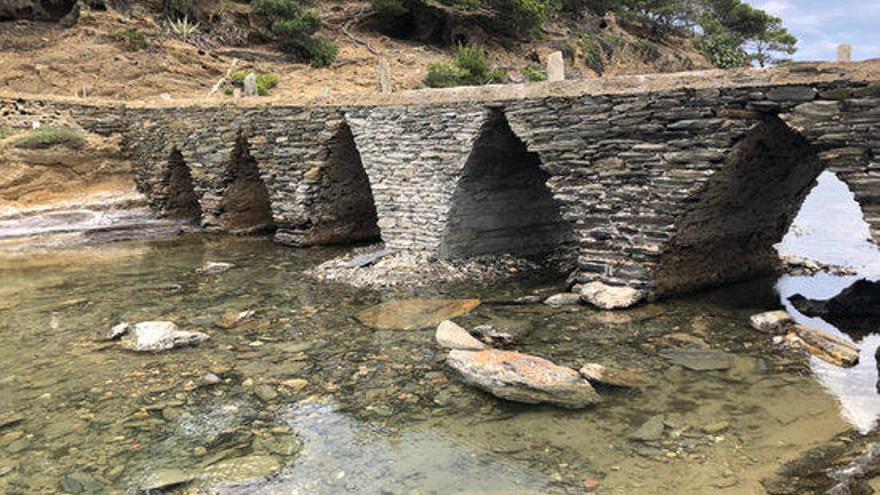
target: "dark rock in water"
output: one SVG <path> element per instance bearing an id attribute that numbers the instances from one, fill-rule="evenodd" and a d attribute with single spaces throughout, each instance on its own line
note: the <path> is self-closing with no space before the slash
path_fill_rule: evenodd
<path id="1" fill-rule="evenodd" d="M 851 334 L 862 335 L 876 331 L 880 321 L 880 283 L 862 279 L 857 281 L 834 297 L 827 300 L 810 300 L 799 294 L 790 297 L 789 300 L 799 312 L 811 317 L 819 317 L 843 331 Z"/>
<path id="2" fill-rule="evenodd" d="M 649 419 L 636 431 L 628 436 L 632 440 L 646 442 L 656 441 L 662 438 L 664 430 L 664 415 L 656 415 Z"/>
<path id="3" fill-rule="evenodd" d="M 662 351 L 660 355 L 674 363 L 691 370 L 698 371 L 723 370 L 731 368 L 734 363 L 734 355 L 725 352 L 701 349 L 671 349 Z"/>
<path id="4" fill-rule="evenodd" d="M 506 400 L 533 404 L 547 403 L 567 408 L 582 408 L 601 401 L 594 388 L 575 371 L 535 356 L 498 350 L 472 351 L 452 350 L 447 358 L 447 364 L 458 372 L 465 382 Z"/>
<path id="5" fill-rule="evenodd" d="M 512 319 L 495 319 L 486 324 L 475 326 L 471 332 L 472 334 L 492 342 L 498 342 L 508 344 L 520 341 L 531 332 L 532 326 L 530 322 L 526 320 Z"/>

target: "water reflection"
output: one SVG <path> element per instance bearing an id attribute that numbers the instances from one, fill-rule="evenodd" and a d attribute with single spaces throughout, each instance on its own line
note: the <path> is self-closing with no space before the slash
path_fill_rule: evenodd
<path id="1" fill-rule="evenodd" d="M 880 276 L 880 252 L 869 240 L 870 232 L 859 207 L 846 185 L 829 172 L 824 172 L 818 179 L 818 184 L 806 199 L 790 231 L 778 247 L 781 253 L 801 256 L 827 263 L 858 268 L 859 276 L 839 277 L 823 274 L 807 277 L 782 276 L 776 286 L 782 303 L 800 324 L 825 330 L 860 346 L 860 358 L 858 366 L 848 369 L 839 368 L 812 357 L 811 365 L 817 378 L 840 402 L 843 415 L 860 431 L 867 432 L 874 428 L 880 416 L 880 396 L 877 391 L 878 372 L 874 354 L 880 344 L 880 336 L 875 332 L 853 337 L 820 318 L 811 318 L 799 312 L 788 300 L 792 295 L 800 294 L 809 299 L 831 299 L 860 278 L 875 280 Z"/>

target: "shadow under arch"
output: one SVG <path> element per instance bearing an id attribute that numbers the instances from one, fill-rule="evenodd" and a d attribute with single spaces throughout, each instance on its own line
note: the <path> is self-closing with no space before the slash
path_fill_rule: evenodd
<path id="1" fill-rule="evenodd" d="M 179 149 L 174 148 L 170 154 L 162 182 L 165 188 L 165 197 L 162 206 L 162 210 L 165 217 L 172 219 L 182 220 L 197 225 L 201 223 L 202 211 L 194 187 L 191 171 Z"/>
<path id="2" fill-rule="evenodd" d="M 549 177 L 537 153 L 529 152 L 524 142 L 514 134 L 503 112 L 495 110 L 482 127 L 464 167 L 451 199 L 446 224 L 439 251 L 440 257 L 457 258 L 500 253 L 523 255 L 549 253 L 573 242 L 574 236 L 571 225 L 562 217 L 559 204 L 546 184 Z"/>
<path id="3" fill-rule="evenodd" d="M 239 132 L 226 171 L 226 183 L 219 206 L 218 222 L 221 230 L 230 233 L 244 235 L 270 233 L 275 230 L 268 190 L 261 176 L 256 160 L 250 155 L 247 138 Z"/>
<path id="4" fill-rule="evenodd" d="M 778 254 L 774 246 L 783 238 L 825 165 L 818 157 L 816 149 L 804 138 L 776 116 L 768 115 L 732 148 L 722 166 L 694 196 L 684 212 L 676 218 L 674 232 L 661 253 L 652 277 L 656 295 L 674 294 L 771 273 L 779 266 Z"/>
<path id="5" fill-rule="evenodd" d="M 314 217 L 311 227 L 301 241 L 301 245 L 342 244 L 375 241 L 381 239 L 376 207 L 371 186 L 350 128 L 347 122 L 343 122 L 337 131 L 327 143 L 327 158 L 325 164 L 321 169 L 319 185 L 315 198 L 316 203 Z"/>

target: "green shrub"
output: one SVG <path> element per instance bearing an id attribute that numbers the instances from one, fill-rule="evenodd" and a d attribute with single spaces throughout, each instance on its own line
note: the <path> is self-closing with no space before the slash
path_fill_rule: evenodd
<path id="1" fill-rule="evenodd" d="M 534 33 L 543 23 L 560 10 L 561 6 L 558 0 L 489 0 L 490 6 L 499 13 L 501 18 L 509 19 L 517 30 L 523 33 Z"/>
<path id="2" fill-rule="evenodd" d="M 9 134 L 5 131 L 6 130 L 0 129 L 0 140 L 2 140 L 6 138 Z"/>
<path id="3" fill-rule="evenodd" d="M 279 80 L 278 76 L 271 74 L 256 74 L 256 81 L 257 91 L 260 96 L 266 96 L 270 90 L 277 86 Z M 233 87 L 243 88 L 245 79 L 250 71 L 236 71 L 231 74 L 229 80 L 232 87 L 227 87 L 224 91 L 226 95 L 233 95 Z"/>
<path id="4" fill-rule="evenodd" d="M 33 149 L 47 148 L 57 145 L 65 145 L 72 148 L 80 148 L 85 145 L 86 141 L 85 137 L 77 130 L 69 127 L 57 126 L 42 126 L 16 139 L 13 144 L 16 148 Z"/>
<path id="5" fill-rule="evenodd" d="M 720 33 L 702 37 L 702 38 L 694 42 L 696 49 L 706 56 L 713 65 L 720 68 L 734 68 L 746 66 L 749 62 L 749 55 L 742 49 L 739 41 L 733 36 L 724 33 Z"/>
<path id="6" fill-rule="evenodd" d="M 331 64 L 337 55 L 338 49 L 332 42 L 314 37 L 321 26 L 321 19 L 319 15 L 313 8 L 316 4 L 316 0 L 253 0 L 252 5 L 253 11 L 276 40 L 283 51 L 290 53 L 316 67 L 325 67 Z"/>
<path id="7" fill-rule="evenodd" d="M 528 80 L 535 82 L 546 81 L 547 77 L 546 72 L 544 68 L 539 66 L 528 66 L 521 70 L 523 74 Z"/>
<path id="8" fill-rule="evenodd" d="M 114 32 L 109 35 L 110 39 L 122 45 L 122 48 L 127 51 L 135 51 L 144 50 L 149 47 L 149 40 L 150 34 L 133 28 L 127 30 Z"/>
<path id="9" fill-rule="evenodd" d="M 426 83 L 431 87 L 449 87 L 465 85 L 478 85 L 507 82 L 508 77 L 507 72 L 502 69 L 490 69 L 485 52 L 481 47 L 460 47 L 453 66 L 441 63 L 433 63 L 429 65 Z"/>
<path id="10" fill-rule="evenodd" d="M 381 19 L 394 19 L 406 15 L 411 10 L 404 0 L 372 0 L 372 9 Z"/>

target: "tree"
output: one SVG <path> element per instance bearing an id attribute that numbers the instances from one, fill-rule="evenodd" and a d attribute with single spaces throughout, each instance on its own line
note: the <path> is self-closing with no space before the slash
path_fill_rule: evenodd
<path id="1" fill-rule="evenodd" d="M 259 17 L 279 44 L 282 50 L 292 54 L 316 67 L 324 67 L 330 65 L 335 58 L 338 48 L 331 42 L 314 36 L 321 27 L 321 18 L 313 8 L 317 0 L 252 0 L 253 12 Z"/>

